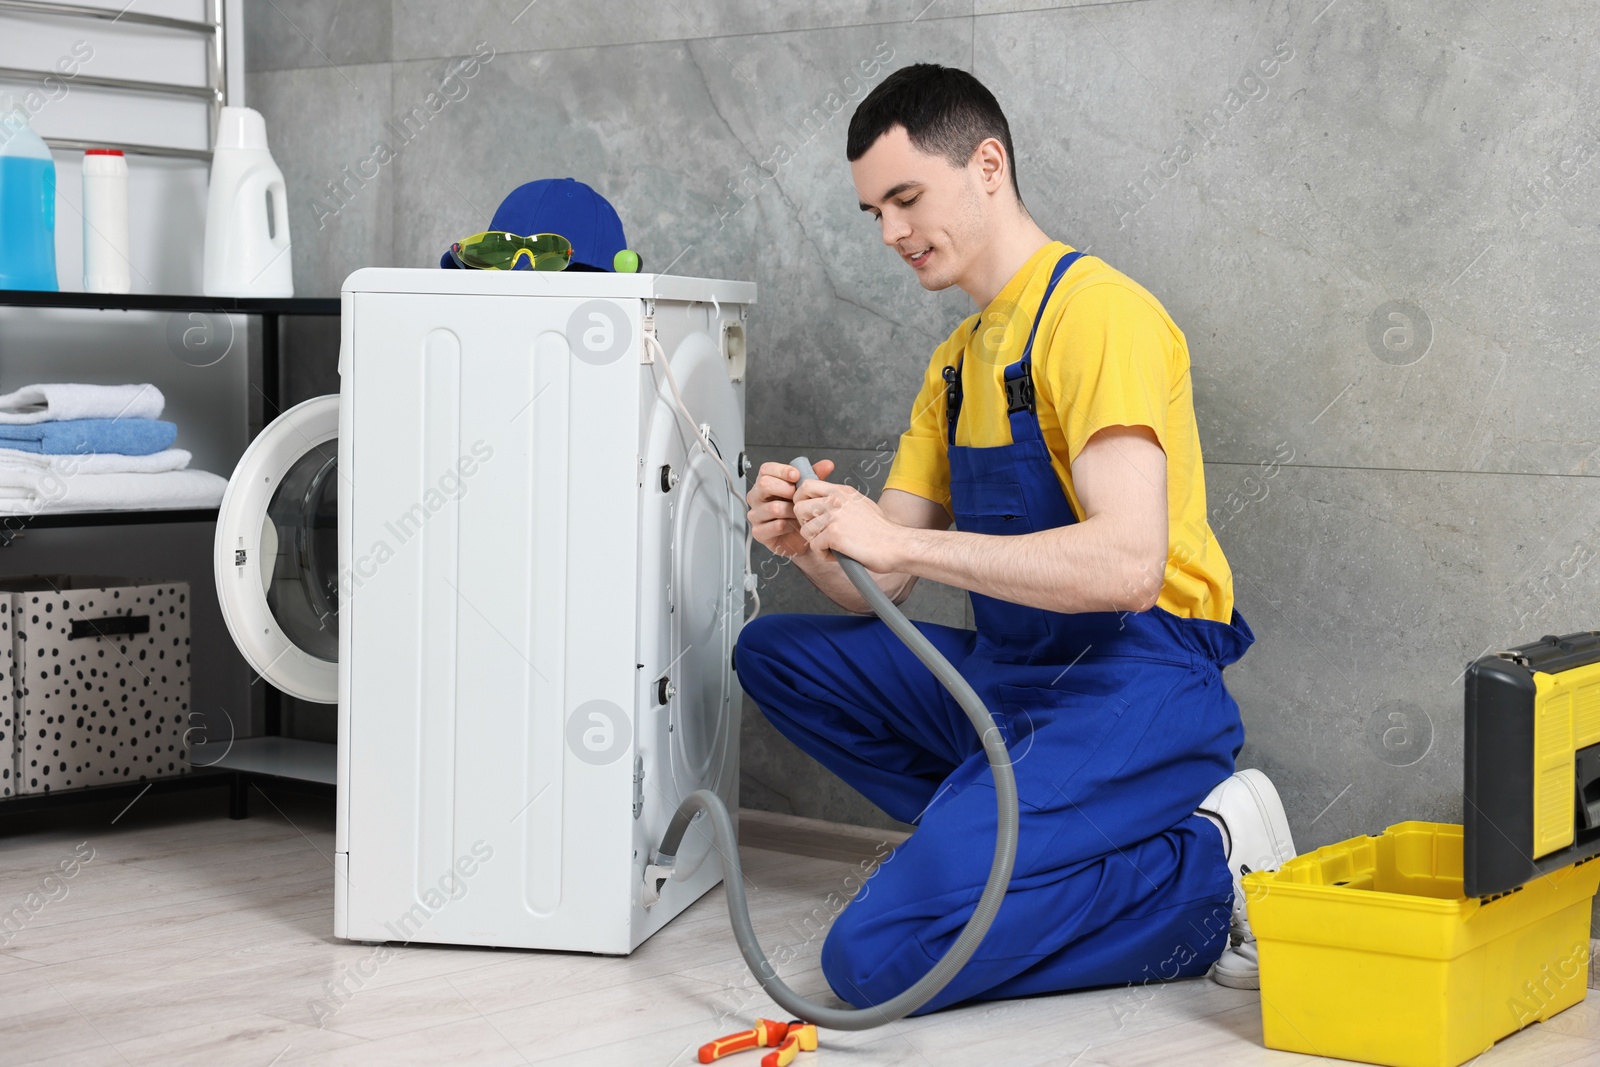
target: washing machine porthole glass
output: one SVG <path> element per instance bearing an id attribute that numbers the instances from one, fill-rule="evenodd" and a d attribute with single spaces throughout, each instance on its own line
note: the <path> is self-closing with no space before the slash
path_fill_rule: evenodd
<path id="1" fill-rule="evenodd" d="M 337 455 L 333 441 L 305 453 L 292 465 L 275 490 L 263 521 L 261 552 L 263 590 L 270 611 L 286 638 L 311 656 L 330 662 L 337 661 L 338 643 L 337 617 L 339 600 L 337 561 Z"/>

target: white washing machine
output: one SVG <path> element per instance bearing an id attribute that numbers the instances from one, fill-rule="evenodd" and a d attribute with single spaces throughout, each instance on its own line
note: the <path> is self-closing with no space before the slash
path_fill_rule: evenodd
<path id="1" fill-rule="evenodd" d="M 231 480 L 218 525 L 216 581 L 229 627 L 244 654 L 268 682 L 302 699 L 338 704 L 335 934 L 343 938 L 628 953 L 722 878 L 713 852 L 691 880 L 666 883 L 659 901 L 646 907 L 644 867 L 683 794 L 706 787 L 737 808 L 739 696 L 730 658 L 744 612 L 744 504 L 700 439 L 743 475 L 745 320 L 756 289 L 749 283 L 654 275 L 361 269 L 344 282 L 339 392 L 288 410 L 251 445 Z M 642 340 L 650 317 L 696 432 L 676 406 L 661 362 Z"/>

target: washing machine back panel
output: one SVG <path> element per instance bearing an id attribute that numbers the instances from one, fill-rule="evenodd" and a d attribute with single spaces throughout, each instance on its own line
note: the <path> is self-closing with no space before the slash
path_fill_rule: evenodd
<path id="1" fill-rule="evenodd" d="M 644 461 L 640 495 L 639 737 L 636 839 L 639 871 L 660 841 L 682 797 L 701 787 L 717 792 L 732 810 L 737 808 L 740 691 L 731 667 L 731 652 L 744 616 L 743 559 L 745 506 L 678 413 L 659 367 L 640 367 L 643 407 L 639 449 Z M 704 425 L 714 449 L 734 469 L 744 448 L 743 380 L 732 380 L 722 340 L 728 327 L 744 327 L 743 307 L 707 302 L 657 303 L 656 321 L 687 409 Z M 720 871 L 709 836 L 695 827 L 686 836 L 677 859 L 682 868 L 696 868 L 692 878 L 663 885 L 661 901 L 648 910 L 636 904 L 635 935 L 648 936 L 719 880 Z"/>
<path id="2" fill-rule="evenodd" d="M 341 470 L 341 528 L 350 590 L 342 610 L 341 743 L 347 747 L 342 837 L 349 851 L 345 937 L 629 952 L 633 816 L 626 801 L 633 778 L 638 459 L 632 427 L 640 407 L 638 365 L 640 301 L 357 292 L 343 377 L 347 470 Z"/>

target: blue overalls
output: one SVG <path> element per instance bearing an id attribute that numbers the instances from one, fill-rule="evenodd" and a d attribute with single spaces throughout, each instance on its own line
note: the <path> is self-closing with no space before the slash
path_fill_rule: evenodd
<path id="1" fill-rule="evenodd" d="M 1180 618 L 1158 607 L 1141 613 L 1057 613 L 972 594 L 976 632 L 928 623 L 915 624 L 960 670 L 997 716 L 1014 760 L 1020 803 L 1018 855 L 1008 895 L 976 956 L 921 1013 L 966 1001 L 1202 975 L 1227 945 L 1232 887 L 1219 832 L 1193 810 L 1231 772 L 1244 735 L 1237 706 L 1223 685 L 1221 669 L 1243 656 L 1254 636 L 1237 612 L 1229 623 Z M 888 857 L 830 929 L 821 953 L 822 968 L 835 994 L 857 1007 L 880 1002 L 908 988 L 950 947 L 973 910 L 990 868 L 997 817 L 992 775 L 974 730 L 958 705 L 881 621 L 869 617 L 780 614 L 753 619 L 737 640 L 736 669 L 743 687 L 779 731 L 897 820 L 918 824 L 918 830 Z M 954 445 L 961 395 L 960 370 L 946 371 L 952 506 L 957 529 L 984 534 L 1024 534 L 1077 521 L 1055 472 L 1033 408 L 1030 336 L 1021 359 L 1004 370 L 1013 444 L 983 448 Z M 1057 284 L 1077 252 L 1056 263 L 1033 332 Z"/>

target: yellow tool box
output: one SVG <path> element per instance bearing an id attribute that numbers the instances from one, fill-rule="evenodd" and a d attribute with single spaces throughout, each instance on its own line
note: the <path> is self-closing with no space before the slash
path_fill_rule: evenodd
<path id="1" fill-rule="evenodd" d="M 1476 661 L 1466 672 L 1463 824 L 1403 822 L 1381 833 L 1333 844 L 1286 862 L 1278 871 L 1250 873 L 1244 880 L 1249 919 L 1259 948 L 1264 1042 L 1270 1048 L 1403 1067 L 1458 1067 L 1509 1034 L 1581 1002 L 1586 997 L 1592 900 L 1600 881 L 1600 759 L 1600 631 L 1543 639 Z"/>

